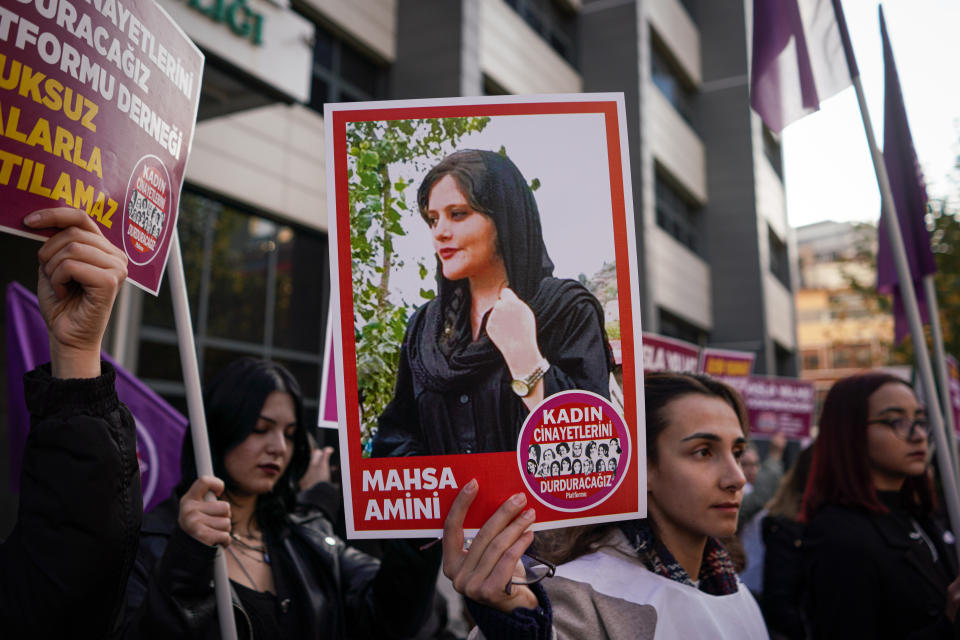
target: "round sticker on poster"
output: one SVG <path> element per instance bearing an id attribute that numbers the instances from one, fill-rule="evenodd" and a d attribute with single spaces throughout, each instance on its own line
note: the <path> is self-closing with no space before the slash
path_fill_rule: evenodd
<path id="1" fill-rule="evenodd" d="M 130 261 L 138 265 L 146 265 L 157 256 L 166 236 L 171 217 L 171 183 L 168 171 L 160 159 L 153 155 L 146 155 L 139 160 L 130 176 L 125 198 L 123 222 L 123 239 L 125 251 Z"/>
<path id="2" fill-rule="evenodd" d="M 620 414 L 608 400 L 592 392 L 572 390 L 558 393 L 544 400 L 527 417 L 519 435 L 517 453 L 520 472 L 526 486 L 539 501 L 556 510 L 571 512 L 586 510 L 606 500 L 620 484 L 630 463 L 632 445 L 626 425 Z"/>

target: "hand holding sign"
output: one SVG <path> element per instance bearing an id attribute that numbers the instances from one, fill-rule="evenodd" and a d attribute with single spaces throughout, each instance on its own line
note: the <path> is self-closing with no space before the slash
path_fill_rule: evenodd
<path id="1" fill-rule="evenodd" d="M 505 588 L 515 576 L 524 576 L 524 569 L 519 560 L 534 538 L 529 528 L 535 520 L 535 513 L 532 508 L 521 512 L 526 503 L 525 494 L 516 494 L 503 503 L 481 528 L 468 549 L 464 549 L 463 521 L 477 493 L 478 485 L 475 479 L 462 489 L 452 505 L 445 522 L 443 540 L 443 570 L 457 591 L 474 601 L 507 613 L 521 607 L 534 609 L 539 605 L 537 599 L 528 586 L 513 585 L 509 593 Z"/>
<path id="2" fill-rule="evenodd" d="M 100 376 L 100 346 L 115 298 L 126 276 L 127 257 L 106 239 L 90 217 L 78 209 L 57 208 L 40 210 L 27 216 L 23 223 L 34 229 L 62 229 L 46 241 L 39 251 L 38 296 L 41 310 L 49 332 L 53 376 L 61 378 L 87 378 Z"/>
<path id="3" fill-rule="evenodd" d="M 178 526 L 185 532 L 198 541 L 210 546 L 219 545 L 226 546 L 230 544 L 231 522 L 231 508 L 228 502 L 221 500 L 204 500 L 205 496 L 211 492 L 219 496 L 224 492 L 224 482 L 213 476 L 201 476 L 191 486 L 181 499 L 178 520 Z"/>

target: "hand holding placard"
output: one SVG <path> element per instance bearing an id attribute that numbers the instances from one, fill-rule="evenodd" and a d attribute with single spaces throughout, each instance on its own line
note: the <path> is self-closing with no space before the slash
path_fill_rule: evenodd
<path id="1" fill-rule="evenodd" d="M 79 209 L 57 208 L 37 211 L 27 216 L 23 223 L 35 229 L 57 228 L 61 230 L 46 241 L 39 251 L 38 296 L 41 310 L 49 332 L 53 376 L 61 378 L 92 378 L 100 375 L 100 346 L 115 298 L 126 276 L 127 257 L 106 239 L 91 218 Z"/>

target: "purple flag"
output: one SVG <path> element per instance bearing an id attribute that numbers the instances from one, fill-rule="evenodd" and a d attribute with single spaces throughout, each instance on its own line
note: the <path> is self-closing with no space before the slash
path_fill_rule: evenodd
<path id="1" fill-rule="evenodd" d="M 843 14 L 838 2 L 836 8 L 827 0 L 753 0 L 753 20 L 751 78 L 751 105 L 771 130 L 779 132 L 790 123 L 818 109 L 820 103 L 851 84 L 850 74 L 846 67 L 841 31 L 836 20 Z"/>
<path id="2" fill-rule="evenodd" d="M 880 24 L 883 43 L 885 71 L 884 145 L 883 155 L 912 278 L 923 322 L 930 321 L 924 295 L 920 295 L 923 277 L 936 272 L 936 266 L 925 221 L 927 195 L 922 173 L 912 140 L 893 54 L 881 7 L 880 12 Z M 879 291 L 893 294 L 895 329 L 895 339 L 897 344 L 910 333 L 889 238 L 881 213 L 878 235 L 877 266 L 877 287 Z"/>
<path id="3" fill-rule="evenodd" d="M 187 420 L 164 400 L 130 373 L 118 365 L 106 353 L 101 356 L 116 369 L 116 387 L 119 398 L 130 410 L 136 422 L 137 444 L 137 455 L 140 466 L 144 509 L 148 510 L 168 497 L 180 476 L 180 454 L 183 437 L 187 427 Z M 22 378 L 23 374 L 50 359 L 47 331 L 40 312 L 36 296 L 16 282 L 7 287 L 6 298 L 9 436 L 10 452 L 10 486 L 14 491 L 18 491 L 21 461 L 29 429 L 29 416 L 24 402 Z"/>

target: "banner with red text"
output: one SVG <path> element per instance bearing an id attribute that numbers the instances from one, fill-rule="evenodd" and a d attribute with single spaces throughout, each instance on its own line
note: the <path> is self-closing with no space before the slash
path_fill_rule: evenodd
<path id="1" fill-rule="evenodd" d="M 204 59 L 201 52 L 153 0 L 22 0 L 0 4 L 0 200 L 0 229 L 39 240 L 53 234 L 53 230 L 37 232 L 21 224 L 24 217 L 36 209 L 67 206 L 85 210 L 97 223 L 104 235 L 127 254 L 129 279 L 154 295 L 159 288 L 178 212 L 180 193 L 196 121 Z"/>
<path id="2" fill-rule="evenodd" d="M 639 287 L 623 94 L 578 94 L 465 98 L 325 105 L 332 297 L 338 309 L 332 315 L 335 380 L 328 378 L 326 389 L 335 388 L 348 536 L 362 538 L 440 536 L 448 507 L 464 485 L 477 478 L 480 489 L 464 525 L 470 536 L 508 496 L 522 492 L 536 512 L 536 530 L 645 516 L 645 453 Z M 616 358 L 622 366 L 622 385 L 612 375 Z"/>

